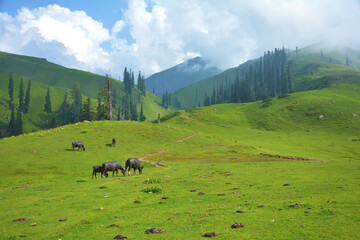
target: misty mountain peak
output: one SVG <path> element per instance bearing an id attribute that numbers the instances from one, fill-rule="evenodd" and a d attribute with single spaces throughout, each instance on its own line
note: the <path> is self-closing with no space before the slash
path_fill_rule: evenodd
<path id="1" fill-rule="evenodd" d="M 146 86 L 147 90 L 151 92 L 154 90 L 157 95 L 161 95 L 167 91 L 171 93 L 176 91 L 186 86 L 201 80 L 208 77 L 218 74 L 221 71 L 217 67 L 211 64 L 210 61 L 205 60 L 200 57 L 195 57 L 166 70 L 152 75 L 146 79 Z"/>

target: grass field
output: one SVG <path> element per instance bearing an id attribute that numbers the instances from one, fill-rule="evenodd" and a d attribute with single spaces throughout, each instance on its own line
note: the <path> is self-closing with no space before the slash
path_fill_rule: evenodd
<path id="1" fill-rule="evenodd" d="M 219 239 L 359 239 L 360 205 L 360 160 L 360 90 L 358 81 L 348 81 L 326 89 L 293 94 L 263 102 L 243 104 L 227 104 L 186 110 L 159 124 L 132 122 L 99 122 L 81 123 L 0 140 L 0 206 L 1 210 L 0 227 L 0 239 L 111 239 L 120 234 L 132 239 L 201 239 L 205 233 L 216 232 Z M 142 157 L 149 153 L 159 153 L 145 158 L 162 164 L 162 168 L 143 162 L 143 175 L 124 176 L 91 179 L 92 166 L 106 161 L 119 160 L 123 166 L 128 157 Z M 84 141 L 86 152 L 72 151 L 71 141 Z M 150 227 L 167 229 L 163 234 L 145 234 Z M 244 227 L 237 229 L 230 228 L 233 223 L 244 223 Z M 112 137 L 118 138 L 116 147 L 111 146 Z M 27 221 L 12 222 L 20 218 L 30 218 Z"/>

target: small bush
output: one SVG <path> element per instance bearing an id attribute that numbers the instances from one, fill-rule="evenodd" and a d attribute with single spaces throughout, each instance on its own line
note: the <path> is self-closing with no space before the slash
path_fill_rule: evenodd
<path id="1" fill-rule="evenodd" d="M 147 188 L 146 188 L 142 190 L 141 191 L 145 193 L 163 193 L 164 191 L 164 189 L 160 187 L 149 187 Z"/>
<path id="2" fill-rule="evenodd" d="M 265 99 L 261 101 L 263 109 L 264 108 L 271 106 L 273 103 L 272 101 L 274 100 L 269 98 L 267 99 Z"/>
<path id="3" fill-rule="evenodd" d="M 149 178 L 143 182 L 146 184 L 148 184 L 161 183 L 160 179 L 153 179 Z"/>
<path id="4" fill-rule="evenodd" d="M 290 96 L 289 94 L 281 94 L 283 95 L 279 95 L 278 98 L 279 99 L 291 97 Z"/>
<path id="5" fill-rule="evenodd" d="M 175 117 L 181 114 L 180 113 L 178 110 L 177 112 L 175 112 L 171 114 L 164 116 L 160 118 L 160 122 L 163 122 Z M 152 122 L 154 123 L 158 123 L 158 120 L 157 119 Z"/>

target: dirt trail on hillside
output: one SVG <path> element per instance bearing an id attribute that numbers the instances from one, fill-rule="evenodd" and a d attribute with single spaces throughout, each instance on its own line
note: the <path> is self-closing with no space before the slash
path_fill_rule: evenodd
<path id="1" fill-rule="evenodd" d="M 180 139 L 175 142 L 181 142 L 185 140 L 189 139 L 197 135 L 197 132 L 194 133 L 194 134 L 185 138 Z"/>
<path id="2" fill-rule="evenodd" d="M 154 161 L 148 160 L 145 159 L 148 157 L 153 156 L 159 154 L 166 153 L 164 152 L 168 152 L 171 150 L 160 150 L 155 153 L 148 153 L 142 157 L 139 158 L 139 160 L 145 162 L 155 165 L 157 167 L 158 167 L 162 168 L 163 166 L 159 164 Z M 189 139 L 197 135 L 197 132 L 196 132 L 192 135 L 178 140 L 175 142 L 181 142 L 185 140 Z"/>
<path id="3" fill-rule="evenodd" d="M 141 161 L 146 162 L 147 162 L 156 166 L 156 167 L 160 167 L 162 168 L 163 166 L 155 162 L 156 161 L 145 160 L 147 157 L 159 154 L 166 152 L 168 152 L 171 150 L 159 150 L 158 152 L 154 153 L 148 153 L 144 156 L 138 159 Z"/>

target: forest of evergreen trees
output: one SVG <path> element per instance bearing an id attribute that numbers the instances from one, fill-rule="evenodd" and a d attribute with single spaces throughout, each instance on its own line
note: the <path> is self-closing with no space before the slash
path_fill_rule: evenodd
<path id="1" fill-rule="evenodd" d="M 288 60 L 286 52 L 284 48 L 280 49 L 275 48 L 275 50 L 266 52 L 263 57 L 252 63 L 244 64 L 237 69 L 235 80 L 232 81 L 228 80 L 224 83 L 222 82 L 217 86 L 213 86 L 213 90 L 211 94 L 205 93 L 203 105 L 208 106 L 213 104 L 226 103 L 238 103 L 255 101 L 273 97 L 291 92 L 292 88 L 291 80 L 290 63 Z"/>
<path id="2" fill-rule="evenodd" d="M 95 109 L 90 97 L 82 101 L 81 86 L 76 82 L 71 89 L 66 89 L 63 100 L 58 110 L 54 111 L 51 104 L 51 92 L 48 86 L 47 91 L 45 98 L 44 111 L 46 114 L 45 125 L 40 128 L 52 128 L 81 121 L 106 120 L 122 120 L 145 121 L 146 117 L 143 112 L 143 105 L 141 101 L 141 96 L 146 96 L 145 77 L 139 72 L 137 80 L 137 85 L 135 88 L 135 81 L 134 72 L 125 68 L 124 73 L 124 91 L 114 88 L 111 80 L 108 75 L 105 76 L 104 87 L 99 90 L 97 105 Z M 27 90 L 24 100 L 24 88 L 22 78 L 19 87 L 19 103 L 16 109 L 14 102 L 14 81 L 10 73 L 8 88 L 9 96 L 9 108 L 11 111 L 11 116 L 9 120 L 8 132 L 7 136 L 15 136 L 23 133 L 23 128 L 22 115 L 28 113 L 30 102 L 31 81 L 29 81 Z M 140 114 L 137 112 L 137 104 L 141 104 Z"/>

